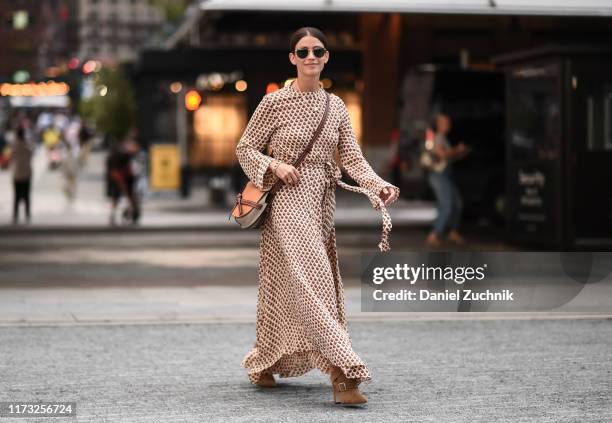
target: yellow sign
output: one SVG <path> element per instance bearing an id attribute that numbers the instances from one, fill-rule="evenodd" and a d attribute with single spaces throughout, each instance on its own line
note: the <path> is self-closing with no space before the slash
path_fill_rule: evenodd
<path id="1" fill-rule="evenodd" d="M 178 189 L 180 185 L 180 159 L 178 146 L 174 144 L 153 144 L 150 148 L 151 176 L 151 181 L 150 185 L 152 190 L 167 190 Z"/>

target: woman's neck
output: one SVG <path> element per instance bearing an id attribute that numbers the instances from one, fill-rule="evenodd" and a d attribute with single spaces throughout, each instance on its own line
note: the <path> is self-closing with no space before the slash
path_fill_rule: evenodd
<path id="1" fill-rule="evenodd" d="M 298 76 L 295 82 L 296 86 L 294 87 L 301 91 L 305 92 L 308 91 L 316 91 L 320 88 L 319 79 L 315 77 L 310 77 Z"/>

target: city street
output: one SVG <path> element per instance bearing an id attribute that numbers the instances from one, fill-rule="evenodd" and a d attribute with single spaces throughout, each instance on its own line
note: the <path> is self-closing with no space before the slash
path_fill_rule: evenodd
<path id="1" fill-rule="evenodd" d="M 362 389 L 370 401 L 364 409 L 341 408 L 333 405 L 331 388 L 326 377 L 316 369 L 299 378 L 280 379 L 278 388 L 264 389 L 251 385 L 239 362 L 254 342 L 254 323 L 232 323 L 42 327 L 5 327 L 0 330 L 0 354 L 3 358 L 0 382 L 0 401 L 24 401 L 28 400 L 77 401 L 77 421 L 116 422 L 325 422 L 336 421 L 367 422 L 379 421 L 400 422 L 593 422 L 604 423 L 612 420 L 612 327 L 609 320 L 544 320 L 349 322 L 349 329 L 355 349 L 371 368 L 373 380 Z"/>
<path id="2" fill-rule="evenodd" d="M 612 420 L 612 328 L 610 315 L 581 313 L 368 313 L 360 312 L 359 267 L 360 252 L 371 250 L 377 232 L 372 229 L 372 239 L 352 230 L 340 231 L 338 241 L 350 332 L 356 350 L 372 370 L 373 380 L 362 387 L 370 401 L 364 409 L 334 407 L 327 378 L 316 369 L 299 378 L 280 379 L 278 389 L 265 390 L 250 384 L 239 362 L 255 340 L 257 232 L 237 231 L 188 233 L 187 231 L 113 234 L 27 234 L 0 241 L 0 357 L 0 401 L 76 401 L 78 421 L 123 422 L 212 421 L 288 421 L 320 422 L 337 421 L 485 422 L 496 421 L 531 422 L 604 422 Z M 402 250 L 418 249 L 423 235 L 415 230 L 415 234 L 402 237 Z"/>
<path id="3" fill-rule="evenodd" d="M 242 231 L 227 221 L 226 211 L 210 204 L 208 190 L 196 185 L 190 199 L 180 199 L 175 193 L 149 194 L 145 200 L 143 221 L 139 227 L 108 227 L 108 204 L 103 192 L 103 153 L 95 152 L 79 177 L 77 200 L 70 207 L 61 194 L 61 172 L 46 169 L 44 153 L 36 154 L 32 225 L 4 226 L 0 244 L 0 401 L 76 401 L 78 421 L 124 422 L 181 421 L 357 421 L 472 422 L 476 421 L 559 422 L 603 422 L 612 419 L 611 314 L 583 311 L 612 295 L 598 285 L 578 302 L 571 302 L 554 312 L 526 313 L 369 313 L 361 311 L 360 268 L 362 252 L 375 251 L 379 236 L 379 217 L 364 198 L 339 190 L 336 218 L 341 273 L 345 289 L 349 328 L 356 350 L 371 368 L 373 380 L 362 387 L 370 401 L 364 409 L 339 408 L 331 402 L 331 387 L 323 374 L 316 369 L 301 377 L 281 380 L 279 389 L 265 390 L 251 385 L 239 363 L 255 339 L 259 231 Z M 393 222 L 392 245 L 394 251 L 421 251 L 434 212 L 430 205 L 401 200 L 390 209 Z M 499 234 L 484 228 L 469 228 L 465 251 L 510 251 L 515 248 L 500 241 Z M 4 198 L 11 198 L 9 173 L 0 174 Z M 0 211 L 9 221 L 10 201 L 0 204 Z"/>
<path id="4" fill-rule="evenodd" d="M 313 2 L 174 0 L 0 0 L 0 422 L 167 423 L 171 422 L 542 423 L 612 423 L 612 183 L 612 91 L 612 2 L 599 0 L 533 1 L 333 1 Z"/>

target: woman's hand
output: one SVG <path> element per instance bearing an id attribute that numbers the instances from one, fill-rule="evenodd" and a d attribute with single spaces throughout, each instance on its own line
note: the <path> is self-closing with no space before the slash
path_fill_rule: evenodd
<path id="1" fill-rule="evenodd" d="M 294 186 L 298 184 L 300 179 L 300 174 L 294 166 L 285 163 L 281 163 L 275 168 L 275 173 L 280 179 L 284 181 L 286 185 Z"/>
<path id="2" fill-rule="evenodd" d="M 388 187 L 383 188 L 380 193 L 379 195 L 380 197 L 383 201 L 385 206 L 386 206 L 392 203 L 397 200 L 398 196 L 398 192 L 395 188 L 391 186 L 386 186 Z"/>

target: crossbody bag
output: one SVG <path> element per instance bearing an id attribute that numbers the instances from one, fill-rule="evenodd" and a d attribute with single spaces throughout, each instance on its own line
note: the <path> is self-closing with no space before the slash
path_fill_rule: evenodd
<path id="1" fill-rule="evenodd" d="M 270 189 L 263 191 L 258 188 L 249 180 L 242 192 L 237 194 L 236 199 L 228 220 L 232 217 L 242 229 L 255 229 L 260 227 L 269 213 L 270 205 L 274 194 L 284 185 L 284 181 L 279 178 Z M 296 169 L 311 150 L 315 142 L 319 137 L 327 120 L 329 110 L 330 94 L 326 92 L 326 102 L 324 114 L 314 134 L 306 148 L 293 165 Z"/>

